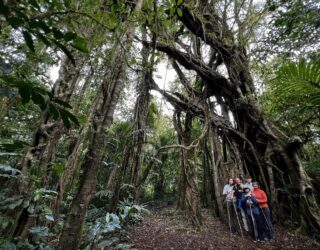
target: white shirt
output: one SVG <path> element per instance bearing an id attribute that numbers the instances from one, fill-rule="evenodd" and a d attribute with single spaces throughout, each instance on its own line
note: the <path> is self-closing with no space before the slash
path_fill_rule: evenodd
<path id="1" fill-rule="evenodd" d="M 243 188 L 248 187 L 250 190 L 251 191 L 254 189 L 253 186 L 252 182 L 248 183 L 249 182 L 246 182 L 243 187 Z"/>
<path id="2" fill-rule="evenodd" d="M 223 195 L 226 195 L 227 196 L 227 200 L 230 201 L 231 201 L 231 191 L 232 191 L 234 186 L 229 184 L 226 184 L 223 189 Z"/>

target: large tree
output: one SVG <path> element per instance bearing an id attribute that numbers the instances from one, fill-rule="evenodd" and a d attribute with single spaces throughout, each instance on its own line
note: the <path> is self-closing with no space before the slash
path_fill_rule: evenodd
<path id="1" fill-rule="evenodd" d="M 186 69 L 195 71 L 204 83 L 203 95 L 207 98 L 213 97 L 220 98 L 234 118 L 235 126 L 225 121 L 217 127 L 232 141 L 236 143 L 240 149 L 241 158 L 249 173 L 259 179 L 271 198 L 271 203 L 276 209 L 278 218 L 289 219 L 287 211 L 291 208 L 295 219 L 303 225 L 307 225 L 308 230 L 315 232 L 320 231 L 320 220 L 318 206 L 315 200 L 309 178 L 306 174 L 298 154 L 301 144 L 300 140 L 295 137 L 290 138 L 267 120 L 256 98 L 254 82 L 250 70 L 249 59 L 247 53 L 248 41 L 244 34 L 250 35 L 251 23 L 247 21 L 254 13 L 252 1 L 244 1 L 244 5 L 239 5 L 238 1 L 230 1 L 225 3 L 204 1 L 185 1 L 180 5 L 175 7 L 176 18 L 180 21 L 182 33 L 177 32 L 175 43 L 158 43 L 156 48 L 175 60 Z M 207 63 L 190 50 L 185 52 L 182 48 L 189 48 L 183 45 L 183 40 L 179 38 L 180 34 L 192 34 L 201 39 L 203 48 L 210 48 L 212 52 L 210 60 L 214 63 Z M 175 100 L 179 100 L 180 104 L 188 100 L 184 107 L 190 112 L 190 98 L 176 95 Z M 228 19 L 229 13 L 233 13 L 232 18 L 236 27 L 230 26 Z M 212 118 L 216 124 L 223 119 L 218 116 Z M 225 70 L 222 74 L 219 68 L 224 66 Z M 292 205 L 289 209 L 288 202 Z M 282 190 L 280 194 L 277 190 Z M 198 103 L 194 102 L 198 107 Z"/>

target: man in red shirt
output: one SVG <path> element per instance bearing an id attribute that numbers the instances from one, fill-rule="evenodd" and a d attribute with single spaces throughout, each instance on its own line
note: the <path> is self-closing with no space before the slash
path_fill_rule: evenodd
<path id="1" fill-rule="evenodd" d="M 253 182 L 253 193 L 255 196 L 257 201 L 258 201 L 260 209 L 261 209 L 261 221 L 263 221 L 265 222 L 264 229 L 265 236 L 269 239 L 274 239 L 274 232 L 270 216 L 270 212 L 267 201 L 268 201 L 268 199 L 266 193 L 262 190 L 260 189 L 259 184 L 258 182 Z"/>

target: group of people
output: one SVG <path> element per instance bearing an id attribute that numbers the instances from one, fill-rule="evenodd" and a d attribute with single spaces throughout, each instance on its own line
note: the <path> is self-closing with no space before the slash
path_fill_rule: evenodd
<path id="1" fill-rule="evenodd" d="M 230 178 L 228 182 L 224 187 L 223 194 L 225 197 L 229 226 L 231 234 L 235 234 L 239 231 L 243 235 L 243 230 L 250 234 L 255 241 L 266 240 L 270 240 L 274 239 L 274 233 L 270 215 L 270 212 L 267 201 L 268 201 L 266 193 L 261 189 L 258 182 L 252 182 L 252 177 L 248 176 L 246 178 L 246 183 L 243 184 L 241 179 L 238 177 L 234 179 Z"/>

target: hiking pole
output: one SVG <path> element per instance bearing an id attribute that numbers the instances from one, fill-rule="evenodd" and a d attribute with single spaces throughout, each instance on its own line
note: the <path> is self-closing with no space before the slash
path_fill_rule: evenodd
<path id="1" fill-rule="evenodd" d="M 228 201 L 227 199 L 226 205 L 227 203 L 227 207 L 228 219 L 230 231 L 231 236 L 232 234 L 231 222 L 229 208 Z"/>
<path id="2" fill-rule="evenodd" d="M 249 203 L 250 212 L 253 228 L 254 233 L 254 237 L 256 240 L 256 236 L 258 236 L 256 225 L 256 224 L 255 220 L 253 216 L 251 204 Z M 250 198 L 248 199 L 252 202 Z"/>
<path id="3" fill-rule="evenodd" d="M 242 238 L 243 238 L 243 233 L 241 225 L 239 218 L 238 213 L 235 206 L 234 202 L 232 200 L 232 202 L 235 212 L 239 226 Z"/>
<path id="4" fill-rule="evenodd" d="M 264 212 L 262 208 L 260 206 L 260 209 L 266 222 L 266 224 L 268 228 L 270 234 L 270 238 L 272 233 L 271 231 L 271 228 L 269 224 L 269 221 L 268 221 Z"/>

